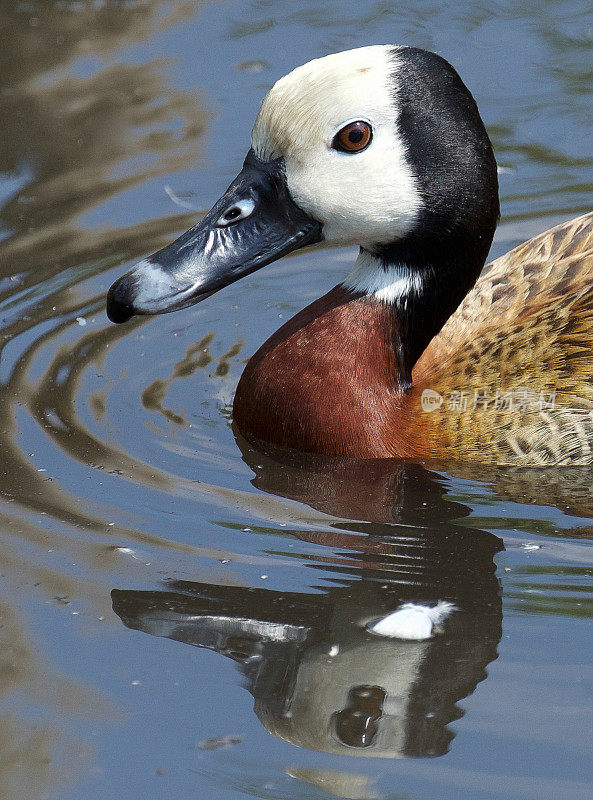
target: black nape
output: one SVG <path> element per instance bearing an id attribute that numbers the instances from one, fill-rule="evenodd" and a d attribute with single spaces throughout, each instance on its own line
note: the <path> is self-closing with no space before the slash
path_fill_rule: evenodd
<path id="1" fill-rule="evenodd" d="M 393 68 L 394 100 L 398 109 L 398 132 L 403 139 L 409 164 L 418 184 L 422 206 L 413 229 L 401 240 L 372 248 L 386 267 L 394 264 L 422 275 L 422 287 L 397 300 L 393 307 L 398 321 L 398 335 L 394 348 L 402 376 L 402 390 L 411 385 L 411 371 L 418 358 L 476 282 L 489 252 L 499 215 L 497 167 L 491 143 L 473 97 L 453 67 L 439 55 L 416 48 L 400 47 L 392 50 Z"/>

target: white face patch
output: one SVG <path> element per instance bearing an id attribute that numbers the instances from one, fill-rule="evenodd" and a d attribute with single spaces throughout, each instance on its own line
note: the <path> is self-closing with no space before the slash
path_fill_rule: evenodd
<path id="1" fill-rule="evenodd" d="M 391 303 L 412 293 L 419 293 L 423 285 L 423 278 L 419 272 L 410 270 L 408 267 L 395 264 L 385 267 L 378 257 L 362 249 L 353 268 L 343 281 L 342 285 L 351 290 L 387 303 Z"/>
<path id="2" fill-rule="evenodd" d="M 332 55 L 306 63 L 278 81 L 264 100 L 252 132 L 252 145 L 257 157 L 266 160 L 284 157 L 288 188 L 293 199 L 305 212 L 322 223 L 324 238 L 346 244 L 357 244 L 365 247 L 392 242 L 406 235 L 412 227 L 422 204 L 416 181 L 406 156 L 405 147 L 398 130 L 398 111 L 394 76 L 397 72 L 397 61 L 392 46 L 365 47 Z M 369 146 L 359 153 L 344 153 L 331 148 L 333 138 L 342 127 L 355 120 L 364 120 L 372 126 L 373 137 Z"/>

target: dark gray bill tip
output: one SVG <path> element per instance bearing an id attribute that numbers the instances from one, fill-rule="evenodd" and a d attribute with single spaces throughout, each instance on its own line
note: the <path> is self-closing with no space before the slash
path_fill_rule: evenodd
<path id="1" fill-rule="evenodd" d="M 136 313 L 133 307 L 132 300 L 131 283 L 127 275 L 126 275 L 113 284 L 109 290 L 107 297 L 106 309 L 108 318 L 115 323 L 124 323 L 133 317 Z"/>

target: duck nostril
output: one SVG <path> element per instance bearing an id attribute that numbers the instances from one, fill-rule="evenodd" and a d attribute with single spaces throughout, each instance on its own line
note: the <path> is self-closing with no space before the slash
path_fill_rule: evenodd
<path id="1" fill-rule="evenodd" d="M 248 198 L 237 202 L 228 208 L 215 223 L 216 227 L 225 227 L 233 223 L 246 218 L 250 216 L 256 206 L 252 199 Z"/>

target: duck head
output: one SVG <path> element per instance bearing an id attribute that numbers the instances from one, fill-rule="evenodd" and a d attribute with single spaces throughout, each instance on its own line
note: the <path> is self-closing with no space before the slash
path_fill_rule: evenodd
<path id="1" fill-rule="evenodd" d="M 240 173 L 204 218 L 170 245 L 140 262 L 110 288 L 106 309 L 112 322 L 123 322 L 136 314 L 158 314 L 187 307 L 297 248 L 323 240 L 361 246 L 360 257 L 344 284 L 355 293 L 374 294 L 380 301 L 413 303 L 429 283 L 446 284 L 450 302 L 428 312 L 428 328 L 440 326 L 476 280 L 490 246 L 498 214 L 496 167 L 489 140 L 473 99 L 454 69 L 441 57 L 420 49 L 385 45 L 367 47 L 327 56 L 302 65 L 276 83 L 265 98 L 253 128 L 251 146 Z"/>

